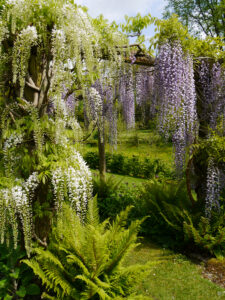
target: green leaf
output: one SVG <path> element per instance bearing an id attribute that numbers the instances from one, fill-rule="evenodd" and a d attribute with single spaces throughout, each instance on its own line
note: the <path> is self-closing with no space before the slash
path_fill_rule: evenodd
<path id="1" fill-rule="evenodd" d="M 15 279 L 18 279 L 19 277 L 20 269 L 18 268 L 16 268 L 14 272 L 10 273 L 9 276 Z"/>
<path id="2" fill-rule="evenodd" d="M 0 289 L 5 287 L 7 283 L 7 279 L 2 279 L 4 280 L 0 280 Z"/>
<path id="3" fill-rule="evenodd" d="M 7 294 L 4 298 L 4 300 L 11 300 L 13 297 Z"/>
<path id="4" fill-rule="evenodd" d="M 28 295 L 39 295 L 41 291 L 40 290 L 39 286 L 35 284 L 30 284 L 27 288 L 26 286 L 26 291 Z"/>
<path id="5" fill-rule="evenodd" d="M 17 292 L 16 293 L 18 296 L 23 298 L 26 294 L 26 290 L 24 286 L 21 286 Z"/>

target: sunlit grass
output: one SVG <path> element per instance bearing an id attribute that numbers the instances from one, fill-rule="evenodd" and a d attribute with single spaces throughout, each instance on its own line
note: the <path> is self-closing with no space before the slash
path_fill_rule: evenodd
<path id="1" fill-rule="evenodd" d="M 170 167 L 173 167 L 174 161 L 174 157 L 172 145 L 171 143 L 167 143 L 157 134 L 155 130 L 137 130 L 133 131 L 123 131 L 118 133 L 118 139 L 117 148 L 113 150 L 112 146 L 106 143 L 106 151 L 108 152 L 119 153 L 129 157 L 134 156 L 138 156 L 143 158 L 149 158 L 153 160 L 156 159 L 160 159 Z M 97 146 L 97 140 L 93 139 L 83 147 L 83 152 L 92 151 L 98 151 Z"/>
<path id="2" fill-rule="evenodd" d="M 127 259 L 125 263 L 130 265 L 137 263 L 144 264 L 149 261 L 161 263 L 152 266 L 152 273 L 143 281 L 141 285 L 137 287 L 137 292 L 152 299 L 161 300 L 210 300 L 225 299 L 225 290 L 215 284 L 204 278 L 201 275 L 203 268 L 201 265 L 197 265 L 191 262 L 185 257 L 179 254 L 175 254 L 171 251 L 159 248 L 153 244 L 145 242 L 142 242 L 141 246 L 134 250 Z"/>

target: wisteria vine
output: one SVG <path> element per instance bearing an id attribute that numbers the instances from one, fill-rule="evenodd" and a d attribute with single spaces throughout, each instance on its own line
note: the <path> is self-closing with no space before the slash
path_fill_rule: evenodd
<path id="1" fill-rule="evenodd" d="M 175 150 L 175 162 L 178 175 L 182 175 L 185 159 L 186 151 L 186 147 L 192 143 L 197 133 L 196 93 L 195 90 L 193 64 L 192 57 L 188 54 L 184 53 L 179 42 L 174 42 L 172 45 L 168 43 L 161 45 L 158 56 L 156 60 L 155 71 L 155 95 L 156 99 L 155 103 L 159 108 L 159 120 L 158 124 L 160 132 L 167 138 L 172 138 Z"/>

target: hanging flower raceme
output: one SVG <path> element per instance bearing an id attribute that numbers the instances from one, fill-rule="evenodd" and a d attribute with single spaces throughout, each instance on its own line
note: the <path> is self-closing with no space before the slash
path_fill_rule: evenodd
<path id="1" fill-rule="evenodd" d="M 154 117 L 155 115 L 156 109 L 154 103 L 153 90 L 154 92 L 154 81 L 153 68 L 151 67 L 145 67 L 141 66 L 136 70 L 135 75 L 135 81 L 136 87 L 135 85 L 136 93 L 136 102 L 137 106 L 141 111 L 141 116 L 143 121 L 145 121 L 147 116 L 149 116 L 149 107 L 150 109 L 150 117 Z M 137 110 L 136 113 L 137 115 Z"/>
<path id="2" fill-rule="evenodd" d="M 122 105 L 124 119 L 126 123 L 128 129 L 133 129 L 135 126 L 135 103 L 134 84 L 133 67 L 131 66 L 126 66 L 124 70 L 121 73 L 119 85 L 119 99 Z"/>
<path id="3" fill-rule="evenodd" d="M 215 130 L 218 122 L 218 118 L 221 116 L 223 119 L 225 115 L 225 71 L 221 66 L 219 62 L 214 63 L 212 64 L 208 61 L 203 60 L 199 67 L 199 81 L 201 86 L 202 94 L 201 96 L 203 105 L 202 106 L 202 117 L 207 124 L 209 122 L 210 127 Z"/>
<path id="4" fill-rule="evenodd" d="M 18 164 L 20 157 L 16 152 L 16 147 L 22 143 L 23 141 L 23 136 L 22 134 L 18 134 L 14 133 L 16 134 L 11 134 L 5 141 L 3 147 L 3 151 L 4 157 L 3 155 L 5 170 L 8 176 L 13 173 L 14 168 L 16 164 Z"/>
<path id="5" fill-rule="evenodd" d="M 193 62 L 191 56 L 183 53 L 181 46 L 179 42 L 175 42 L 172 46 L 168 43 L 161 46 L 156 61 L 155 80 L 154 78 L 155 85 L 156 105 L 160 106 L 159 117 L 159 131 L 167 138 L 171 137 L 174 144 L 176 158 L 175 159 L 178 175 L 182 174 L 186 150 L 186 147 L 192 143 L 197 132 L 196 96 L 194 82 Z"/>
<path id="6" fill-rule="evenodd" d="M 95 82 L 90 89 L 87 90 L 87 100 L 85 108 L 85 113 L 89 120 L 93 120 L 97 123 L 99 134 L 100 132 L 100 138 L 103 139 L 105 130 L 106 121 L 109 125 L 109 133 L 110 141 L 112 145 L 116 145 L 117 139 L 117 112 L 116 107 L 114 102 L 115 96 L 115 92 L 113 88 L 113 84 L 109 78 L 103 77 Z"/>
<path id="7" fill-rule="evenodd" d="M 32 210 L 31 206 L 35 191 L 39 183 L 38 177 L 36 171 L 28 177 L 28 179 L 21 185 L 14 185 L 10 188 L 6 188 L 0 189 L 0 238 L 2 244 L 7 238 L 8 240 L 12 231 L 12 233 L 14 244 L 14 248 L 18 247 L 17 246 L 18 238 L 18 226 L 19 222 L 18 217 L 20 220 L 22 225 L 25 245 L 28 255 L 30 254 L 31 248 L 32 230 L 33 226 L 32 221 Z"/>
<path id="8" fill-rule="evenodd" d="M 84 219 L 86 215 L 88 201 L 91 197 L 92 193 L 92 180 L 91 173 L 85 162 L 81 156 L 78 152 L 74 150 L 71 156 L 66 159 L 66 164 L 71 166 L 67 168 L 59 167 L 54 170 L 52 174 L 52 181 L 53 189 L 56 205 L 57 210 L 60 211 L 63 201 L 68 200 L 71 206 L 82 219 Z"/>
<path id="9" fill-rule="evenodd" d="M 30 55 L 31 47 L 35 45 L 37 42 L 38 37 L 36 29 L 34 26 L 28 26 L 27 28 L 22 30 L 17 37 L 16 41 L 14 46 L 12 68 L 13 66 L 13 82 L 16 83 L 17 79 L 17 77 L 19 77 L 20 89 L 21 87 L 20 93 L 20 97 L 23 97 L 23 93 L 25 84 L 25 77 L 27 70 L 28 66 L 28 62 Z"/>
<path id="10" fill-rule="evenodd" d="M 136 104 L 140 106 L 142 106 L 152 98 L 153 92 L 154 80 L 153 71 L 152 67 L 139 67 L 136 73 L 135 80 L 136 78 Z"/>
<path id="11" fill-rule="evenodd" d="M 216 209 L 218 210 L 220 209 L 220 205 L 219 201 L 221 185 L 220 187 L 220 172 L 218 168 L 216 166 L 212 158 L 210 158 L 208 163 L 207 176 L 207 192 L 206 199 L 205 212 L 207 217 L 210 218 L 212 209 Z"/>

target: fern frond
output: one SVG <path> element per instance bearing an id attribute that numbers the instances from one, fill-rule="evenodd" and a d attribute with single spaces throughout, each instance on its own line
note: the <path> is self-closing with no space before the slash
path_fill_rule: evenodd
<path id="1" fill-rule="evenodd" d="M 43 294 L 42 292 L 41 299 L 55 300 L 57 300 L 57 298 L 53 296 L 51 296 L 44 292 Z"/>
<path id="2" fill-rule="evenodd" d="M 37 275 L 42 281 L 43 285 L 45 285 L 48 290 L 53 289 L 54 287 L 51 281 L 46 275 L 44 271 L 41 267 L 39 263 L 34 258 L 29 260 L 28 259 L 22 260 L 22 262 L 29 266 L 33 271 L 35 275 Z M 57 295 L 60 291 L 56 288 L 57 292 Z"/>
<path id="3" fill-rule="evenodd" d="M 78 275 L 76 278 L 81 280 L 85 282 L 87 286 L 87 291 L 83 292 L 82 295 L 84 298 L 82 299 L 90 299 L 96 294 L 98 294 L 101 300 L 111 299 L 111 297 L 105 292 L 103 288 L 100 287 L 91 280 L 84 275 Z"/>
<path id="4" fill-rule="evenodd" d="M 112 240 L 113 240 L 120 230 L 126 225 L 128 216 L 132 208 L 132 206 L 128 206 L 124 211 L 120 212 L 120 213 L 116 218 L 114 222 L 113 220 L 112 226 L 111 224 L 109 231 L 110 229 L 110 235 Z"/>
<path id="5" fill-rule="evenodd" d="M 84 274 L 88 276 L 90 273 L 90 271 L 88 269 L 80 259 L 80 258 L 73 254 L 70 254 L 66 256 L 68 264 L 71 265 L 69 264 L 74 264 L 79 266 L 82 270 Z"/>
<path id="6" fill-rule="evenodd" d="M 53 287 L 53 290 L 58 294 L 56 295 L 60 298 L 61 296 L 64 297 L 64 295 L 70 295 L 72 291 L 74 288 L 72 284 L 67 280 L 66 272 L 62 272 L 62 270 L 53 265 L 49 262 L 45 262 L 42 267 L 45 274 L 51 282 Z"/>
<path id="7" fill-rule="evenodd" d="M 47 250 L 44 250 L 40 248 L 35 248 L 34 251 L 38 256 L 37 257 L 37 261 L 41 256 L 41 261 L 45 260 L 52 264 L 56 265 L 57 266 L 58 266 L 63 272 L 64 268 L 62 264 L 58 258 L 51 252 Z"/>
<path id="8" fill-rule="evenodd" d="M 94 226 L 95 228 L 99 226 L 99 212 L 97 204 L 97 198 L 96 196 L 89 200 L 88 207 L 87 215 L 86 220 L 87 224 Z"/>
<path id="9" fill-rule="evenodd" d="M 128 253 L 136 246 L 137 234 L 141 224 L 144 220 L 133 221 L 128 228 L 125 227 L 128 215 L 131 207 L 129 207 L 117 217 L 116 221 L 110 225 L 108 221 L 100 224 L 98 220 L 94 199 L 89 209 L 90 211 L 87 223 L 80 220 L 69 207 L 65 207 L 56 222 L 47 251 L 39 248 L 34 250 L 36 255 L 32 260 L 27 263 L 40 278 L 46 287 L 57 295 L 57 299 L 63 300 L 76 299 L 74 300 L 95 299 L 104 300 L 113 299 L 118 296 L 129 296 L 133 286 L 139 273 L 141 274 L 143 269 L 149 268 L 149 266 L 145 266 L 134 268 L 127 268 L 121 267 L 121 263 Z"/>
<path id="10" fill-rule="evenodd" d="M 115 240 L 116 242 L 114 245 L 114 250 L 112 250 L 112 254 L 111 259 L 106 268 L 107 272 L 111 273 L 110 272 L 117 267 L 126 256 L 126 254 L 137 245 L 135 243 L 137 239 L 137 233 L 143 221 L 144 220 L 136 220 L 131 223 L 130 227 L 119 235 L 120 238 Z"/>

